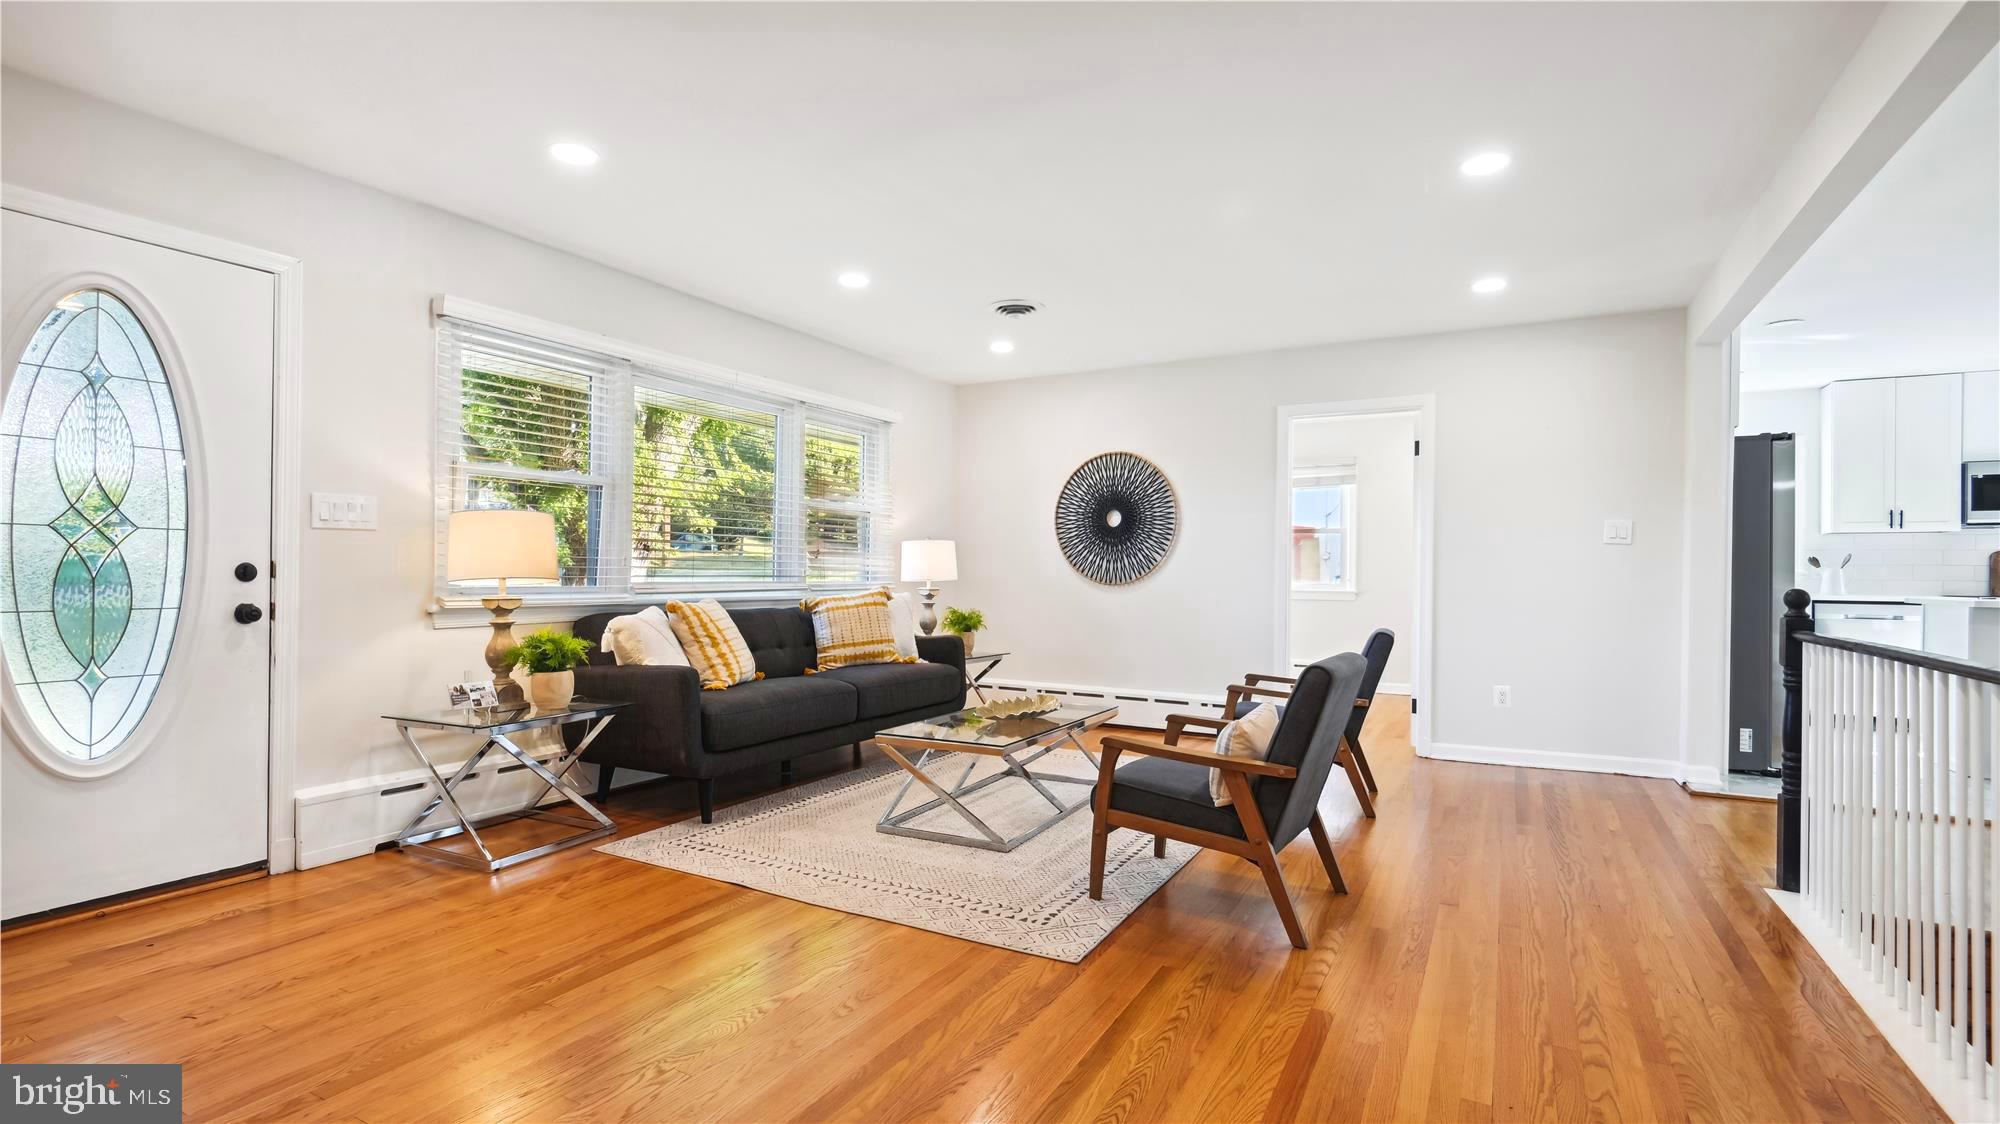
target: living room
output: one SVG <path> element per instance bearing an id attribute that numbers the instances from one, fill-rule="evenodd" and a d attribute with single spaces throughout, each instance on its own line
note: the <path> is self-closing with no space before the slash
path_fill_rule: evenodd
<path id="1" fill-rule="evenodd" d="M 1788 928 L 1785 806 L 1710 798 L 1727 745 L 1730 477 L 1739 324 L 2000 40 L 1996 4 L 52 4 L 0 5 L 9 511 L 0 1063 L 11 1069 L 167 1065 L 190 1118 L 1058 1118 L 1509 1119 L 1596 1107 L 1643 1119 L 1972 1118 L 1989 1102 L 1914 1058 L 1814 934 Z M 1364 604 L 1388 576 L 1364 563 L 1346 585 L 1302 573 L 1299 537 L 1345 546 L 1392 505 L 1404 513 L 1398 606 L 1300 653 L 1288 615 L 1301 590 Z M 1368 414 L 1407 419 L 1412 455 L 1398 478 L 1336 455 L 1311 478 L 1346 498 L 1298 525 L 1291 420 Z M 1992 756 L 1977 670 L 1967 680 L 1965 742 Z M 63 359 L 67 323 L 121 326 L 112 344 Z"/>

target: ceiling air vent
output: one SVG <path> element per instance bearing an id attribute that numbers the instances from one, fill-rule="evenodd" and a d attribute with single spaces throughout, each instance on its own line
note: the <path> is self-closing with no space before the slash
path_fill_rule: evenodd
<path id="1" fill-rule="evenodd" d="M 1023 300 L 1004 300 L 993 303 L 992 307 L 996 314 L 1009 319 L 1018 319 L 1032 314 L 1038 311 L 1039 306 L 1032 302 Z"/>

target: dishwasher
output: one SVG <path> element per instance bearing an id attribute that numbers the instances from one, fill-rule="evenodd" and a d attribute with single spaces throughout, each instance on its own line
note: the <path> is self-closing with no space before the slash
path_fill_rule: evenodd
<path id="1" fill-rule="evenodd" d="M 1813 605 L 1816 632 L 1821 635 L 1921 650 L 1923 646 L 1923 606 L 1897 601 L 1874 602 L 1852 601 L 1820 601 Z"/>

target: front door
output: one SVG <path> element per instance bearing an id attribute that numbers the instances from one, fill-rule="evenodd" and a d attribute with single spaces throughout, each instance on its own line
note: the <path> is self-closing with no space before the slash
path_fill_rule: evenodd
<path id="1" fill-rule="evenodd" d="M 4 409 L 0 411 L 0 702 L 5 721 L 0 756 L 0 918 L 8 919 L 267 862 L 274 277 L 264 272 L 10 210 L 0 216 L 0 330 L 5 330 Z"/>

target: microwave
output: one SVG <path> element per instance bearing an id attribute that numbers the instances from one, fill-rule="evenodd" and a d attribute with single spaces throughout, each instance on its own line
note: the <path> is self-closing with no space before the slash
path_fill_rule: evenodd
<path id="1" fill-rule="evenodd" d="M 2000 461 L 1967 461 L 1963 467 L 1962 508 L 1962 523 L 1967 526 L 2000 525 Z"/>

